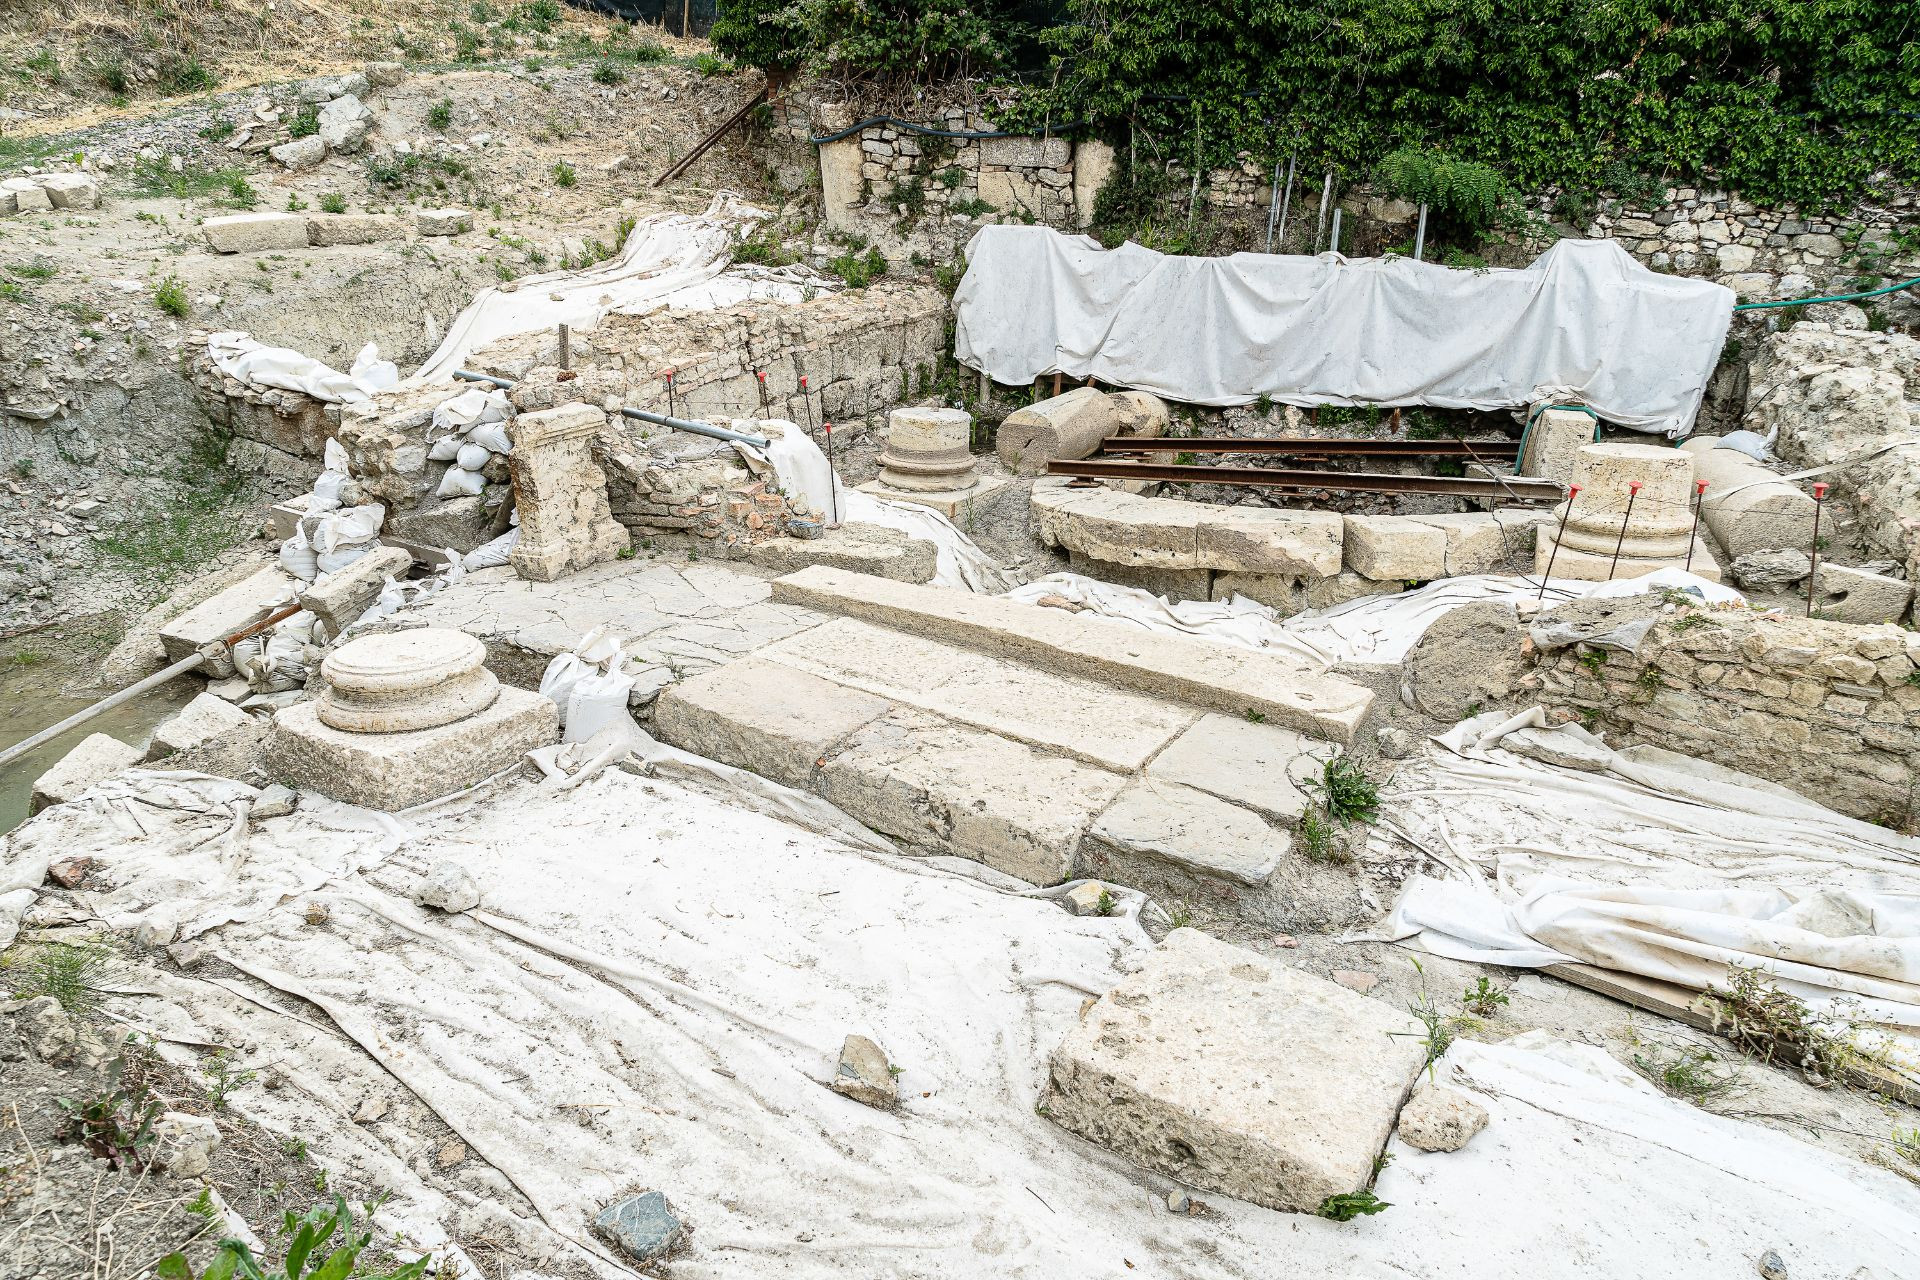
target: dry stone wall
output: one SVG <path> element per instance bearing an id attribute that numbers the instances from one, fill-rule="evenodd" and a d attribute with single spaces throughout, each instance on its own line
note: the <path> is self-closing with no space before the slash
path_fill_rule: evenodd
<path id="1" fill-rule="evenodd" d="M 1848 815 L 1905 828 L 1911 826 L 1915 772 L 1920 756 L 1920 636 L 1891 625 L 1867 627 L 1738 611 L 1705 610 L 1639 596 L 1619 601 L 1573 602 L 1535 616 L 1528 631 L 1537 664 L 1521 685 L 1563 718 L 1581 717 L 1610 738 L 1656 745 L 1773 780 Z"/>

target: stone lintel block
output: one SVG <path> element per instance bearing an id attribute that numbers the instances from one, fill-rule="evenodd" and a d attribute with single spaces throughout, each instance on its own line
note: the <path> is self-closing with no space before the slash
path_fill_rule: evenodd
<path id="1" fill-rule="evenodd" d="M 1146 777 L 1188 786 L 1256 811 L 1285 826 L 1295 825 L 1311 803 L 1303 785 L 1320 774 L 1324 761 L 1337 753 L 1330 745 L 1290 730 L 1210 712 L 1163 749 L 1146 768 Z"/>
<path id="2" fill-rule="evenodd" d="M 1083 843 L 1080 873 L 1137 887 L 1165 901 L 1191 899 L 1222 887 L 1256 889 L 1266 884 L 1292 843 L 1285 831 L 1272 827 L 1259 813 L 1179 783 L 1150 776 L 1132 780 L 1112 805 L 1095 820 Z"/>
<path id="3" fill-rule="evenodd" d="M 309 247 L 307 220 L 298 214 L 277 212 L 250 212 L 207 218 L 201 225 L 202 235 L 211 250 L 224 254 L 299 249 Z"/>
<path id="4" fill-rule="evenodd" d="M 277 566 L 266 568 L 212 596 L 163 624 L 159 634 L 168 662 L 177 662 L 193 654 L 206 644 L 219 640 L 260 620 L 280 606 L 292 601 L 299 582 Z"/>
<path id="5" fill-rule="evenodd" d="M 265 765 L 270 776 L 285 784 L 372 809 L 395 811 L 458 791 L 514 764 L 528 752 L 559 740 L 559 715 L 554 702 L 540 694 L 502 685 L 492 705 L 464 719 L 433 728 L 395 733 L 353 733 L 331 728 L 319 720 L 316 701 L 304 701 L 277 712 L 266 742 Z"/>
<path id="6" fill-rule="evenodd" d="M 1200 504 L 1204 512 L 1199 526 L 1197 551 L 1200 563 L 1210 569 L 1275 575 L 1301 579 L 1329 577 L 1341 572 L 1344 540 L 1343 517 L 1334 512 L 1264 508 L 1220 507 L 1209 504 Z"/>
<path id="7" fill-rule="evenodd" d="M 1344 567 L 1367 578 L 1378 580 L 1424 581 L 1446 576 L 1447 531 L 1410 517 L 1351 515 L 1344 516 Z"/>
<path id="8" fill-rule="evenodd" d="M 817 762 L 846 737 L 892 709 L 890 701 L 755 656 L 720 666 L 667 687 L 654 705 L 653 730 L 661 739 L 684 750 L 740 768 L 796 788 L 807 788 Z"/>
<path id="9" fill-rule="evenodd" d="M 338 638 L 347 626 L 358 620 L 374 603 L 388 578 L 403 577 L 412 566 L 412 556 L 403 549 L 384 545 L 374 548 L 337 572 L 322 575 L 298 594 L 300 603 L 326 625 L 329 640 Z"/>
<path id="10" fill-rule="evenodd" d="M 142 753 L 139 749 L 106 734 L 96 733 L 85 738 L 35 781 L 32 788 L 30 811 L 35 814 L 50 806 L 71 801 L 105 778 L 141 763 Z"/>
<path id="11" fill-rule="evenodd" d="M 406 238 L 406 225 L 400 218 L 390 215 L 358 213 L 312 215 L 307 218 L 308 244 L 317 247 L 359 245 Z"/>
<path id="12" fill-rule="evenodd" d="M 1046 1112 L 1055 1123 L 1155 1173 L 1276 1210 L 1312 1213 L 1331 1195 L 1356 1192 L 1366 1186 L 1403 1102 L 1426 1061 L 1418 1024 L 1392 1006 L 1186 928 L 1172 932 L 1157 952 L 1094 1005 L 1050 1057 Z"/>

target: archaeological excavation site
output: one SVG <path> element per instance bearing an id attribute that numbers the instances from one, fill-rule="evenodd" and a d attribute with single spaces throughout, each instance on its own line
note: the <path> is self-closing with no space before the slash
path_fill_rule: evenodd
<path id="1" fill-rule="evenodd" d="M 1920 1263 L 1920 32 L 1899 0 L 1638 0 L 1550 7 L 1416 0 L 295 0 L 50 0 L 0 5 L 0 1280 L 1915 1280 Z"/>

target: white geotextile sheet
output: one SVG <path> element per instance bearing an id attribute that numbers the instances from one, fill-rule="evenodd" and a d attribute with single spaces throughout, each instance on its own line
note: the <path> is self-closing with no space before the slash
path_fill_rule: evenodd
<path id="1" fill-rule="evenodd" d="M 831 519 L 884 526 L 935 544 L 936 570 L 930 584 L 986 594 L 1004 591 L 1008 584 L 1002 572 L 970 538 L 941 513 L 915 504 L 887 500 L 845 485 L 831 468 L 825 455 L 804 428 L 784 420 L 755 420 L 751 428 L 766 435 L 771 444 L 763 456 L 773 468 L 782 488 L 805 498 L 808 505 Z M 762 456 L 756 447 L 741 445 L 741 451 L 755 457 Z"/>
<path id="2" fill-rule="evenodd" d="M 1377 934 L 1455 958 L 1519 967 L 1578 962 L 1701 989 L 1725 984 L 1730 963 L 1762 969 L 1818 1010 L 1844 1012 L 1909 1038 L 1920 1031 L 1920 840 L 1838 814 L 1783 787 L 1697 759 L 1644 745 L 1615 751 L 1576 724 L 1548 730 L 1537 707 L 1516 717 L 1493 711 L 1459 723 L 1385 789 L 1378 840 L 1401 837 L 1452 870 L 1451 878 L 1415 877 Z M 1595 769 L 1573 768 L 1531 757 L 1541 739 L 1605 762 Z M 1895 1065 L 1920 1078 L 1920 1042 L 1907 1040 Z M 1507 735 L 1523 728 L 1534 742 L 1507 750 Z"/>
<path id="3" fill-rule="evenodd" d="M 506 337 L 565 325 L 586 330 L 611 313 L 641 313 L 669 305 L 705 310 L 760 297 L 800 301 L 805 282 L 760 267 L 728 270 L 732 247 L 741 231 L 768 216 L 730 192 L 720 192 L 702 214 L 659 213 L 638 220 L 617 256 L 583 269 L 523 277 L 506 287 L 484 288 L 452 322 L 438 348 L 407 381 L 415 385 L 448 380 L 473 351 Z"/>
<path id="4" fill-rule="evenodd" d="M 1226 602 L 1172 601 L 1142 589 L 1130 588 L 1069 572 L 1050 574 L 1004 592 L 1007 598 L 1030 604 L 1049 604 L 1143 629 L 1192 635 L 1245 648 L 1283 650 L 1323 667 L 1345 662 L 1398 664 L 1436 619 L 1459 605 L 1488 600 L 1510 600 L 1520 603 L 1541 599 L 1548 605 L 1575 598 L 1637 594 L 1662 589 L 1697 591 L 1709 604 L 1743 602 L 1740 593 L 1679 570 L 1667 569 L 1639 577 L 1605 582 L 1551 580 L 1542 593 L 1540 580 L 1487 574 L 1441 579 L 1411 591 L 1361 598 L 1322 610 L 1311 610 L 1283 618 L 1272 608 L 1237 594 Z"/>
<path id="5" fill-rule="evenodd" d="M 1291 405 L 1412 405 L 1491 410 L 1567 400 L 1585 404 L 1611 423 L 1678 436 L 1689 430 L 1726 337 L 1735 295 L 1717 283 L 1651 272 L 1611 241 L 1560 240 L 1525 269 L 1457 270 L 1404 258 L 1349 260 L 1333 252 L 1313 257 L 1243 253 L 1221 258 L 1164 255 L 1129 242 L 1109 252 L 1091 238 L 1035 226 L 995 225 L 977 231 L 967 246 L 968 268 L 955 295 L 957 359 L 1005 384 L 1023 385 L 1050 371 L 1151 392 L 1176 401 L 1217 406 L 1247 404 L 1263 395 Z"/>
<path id="6" fill-rule="evenodd" d="M 1208 1217 L 1170 1215 L 1161 1201 L 1172 1184 L 1062 1131 L 1035 1113 L 1049 1053 L 1075 1022 L 1082 999 L 1105 991 L 1149 946 L 1130 918 L 1069 917 L 1041 891 L 1011 892 L 913 859 L 863 852 L 671 782 L 608 771 L 564 792 L 518 784 L 416 816 L 412 841 L 382 859 L 200 939 L 246 977 L 151 975 L 152 994 L 115 1002 L 128 1021 L 157 1032 L 170 1052 L 233 1045 L 244 1064 L 273 1063 L 281 1088 L 240 1087 L 228 1104 L 304 1141 L 313 1159 L 397 1194 L 379 1220 L 419 1248 L 507 1241 L 550 1274 L 634 1275 L 585 1229 L 605 1202 L 640 1189 L 662 1189 L 693 1234 L 672 1272 L 683 1280 L 873 1276 L 1090 1280 L 1134 1273 L 1197 1280 L 1268 1280 L 1278 1272 L 1386 1279 L 1583 1280 L 1595 1275 L 1743 1276 L 1771 1248 L 1801 1275 L 1887 1279 L 1920 1273 L 1920 1218 L 1911 1189 L 1893 1174 L 1665 1097 L 1599 1050 L 1531 1034 L 1505 1046 L 1459 1042 L 1437 1066 L 1440 1082 L 1475 1094 L 1492 1123 L 1459 1154 L 1422 1154 L 1398 1142 L 1375 1190 L 1393 1208 L 1347 1224 L 1265 1210 L 1207 1193 Z M 874 1036 L 900 1069 L 901 1110 L 877 1113 L 827 1089 L 841 1040 L 851 1030 Z M 423 911 L 409 901 L 416 879 L 442 858 L 458 862 L 482 885 L 482 908 L 462 917 Z M 436 1163 L 445 1132 L 422 1124 L 424 1106 L 499 1172 Z M 73 851 L 111 852 L 105 824 L 92 846 L 72 827 Z M 328 908 L 325 925 L 306 923 L 313 903 Z"/>
<path id="7" fill-rule="evenodd" d="M 267 347 L 242 331 L 219 331 L 208 336 L 208 354 L 217 371 L 247 385 L 301 392 L 328 403 L 348 403 L 364 401 L 399 384 L 398 369 L 392 362 L 379 359 L 376 344 L 369 343 L 361 349 L 349 371 L 344 373 L 290 348 Z"/>

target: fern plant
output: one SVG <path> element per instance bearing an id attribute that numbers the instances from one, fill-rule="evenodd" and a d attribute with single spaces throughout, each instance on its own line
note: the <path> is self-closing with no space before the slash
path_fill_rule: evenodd
<path id="1" fill-rule="evenodd" d="M 1406 146 L 1389 153 L 1376 165 L 1375 180 L 1393 196 L 1424 205 L 1477 234 L 1485 232 L 1504 217 L 1514 198 L 1505 177 L 1488 165 L 1455 159 L 1430 148 Z"/>

